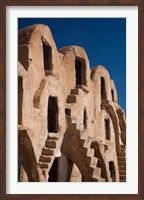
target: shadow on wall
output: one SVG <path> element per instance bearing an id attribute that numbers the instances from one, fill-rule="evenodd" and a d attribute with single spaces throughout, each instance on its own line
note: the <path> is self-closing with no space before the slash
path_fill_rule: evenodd
<path id="1" fill-rule="evenodd" d="M 18 181 L 21 182 L 21 174 L 22 166 L 25 171 L 26 174 L 29 182 L 39 182 L 39 177 L 37 168 L 37 164 L 33 148 L 31 141 L 28 135 L 27 130 L 19 130 L 18 133 Z"/>

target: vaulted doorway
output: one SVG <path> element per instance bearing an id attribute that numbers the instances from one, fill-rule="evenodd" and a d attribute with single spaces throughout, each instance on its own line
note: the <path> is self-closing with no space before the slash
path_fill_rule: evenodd
<path id="1" fill-rule="evenodd" d="M 47 122 L 48 120 L 48 132 L 55 133 L 57 133 L 59 129 L 58 120 L 58 110 L 57 97 L 50 96 L 48 102 L 48 117 Z"/>
<path id="2" fill-rule="evenodd" d="M 107 99 L 106 94 L 105 80 L 104 77 L 101 77 L 101 99 L 103 100 Z"/>
<path id="3" fill-rule="evenodd" d="M 116 181 L 115 172 L 114 162 L 112 161 L 109 162 L 109 167 L 110 175 L 112 179 L 112 182 L 115 182 Z"/>
<path id="4" fill-rule="evenodd" d="M 46 45 L 43 41 L 43 56 L 44 66 L 44 70 L 51 70 L 52 68 L 52 49 L 47 43 Z"/>
<path id="5" fill-rule="evenodd" d="M 76 78 L 76 85 L 86 85 L 86 64 L 84 60 L 85 59 L 80 58 L 76 58 L 75 60 L 75 64 Z"/>

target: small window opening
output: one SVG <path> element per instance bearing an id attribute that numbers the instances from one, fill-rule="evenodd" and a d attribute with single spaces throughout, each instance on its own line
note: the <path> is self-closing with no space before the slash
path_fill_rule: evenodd
<path id="1" fill-rule="evenodd" d="M 58 121 L 58 110 L 57 97 L 54 97 L 50 96 L 48 102 L 48 132 L 57 133 L 59 128 Z"/>
<path id="2" fill-rule="evenodd" d="M 76 85 L 86 85 L 86 64 L 84 60 L 84 59 L 77 58 L 75 59 L 75 63 L 76 77 Z"/>
<path id="3" fill-rule="evenodd" d="M 111 92 L 112 98 L 113 103 L 114 101 L 114 90 L 112 88 Z"/>
<path id="4" fill-rule="evenodd" d="M 83 121 L 84 129 L 87 129 L 87 113 L 85 109 L 84 108 L 84 112 Z"/>
<path id="5" fill-rule="evenodd" d="M 105 81 L 104 77 L 101 77 L 101 99 L 104 99 L 102 100 L 106 99 L 106 94 Z"/>
<path id="6" fill-rule="evenodd" d="M 109 168 L 111 179 L 112 177 L 112 182 L 115 182 L 116 181 L 115 174 L 115 170 L 114 163 L 115 162 L 111 161 L 109 163 Z"/>
<path id="7" fill-rule="evenodd" d="M 105 131 L 106 139 L 108 140 L 112 139 L 110 137 L 110 120 L 109 119 L 105 119 Z"/>
<path id="8" fill-rule="evenodd" d="M 52 68 L 52 49 L 48 44 L 47 46 L 44 42 L 43 44 L 43 54 L 44 66 L 44 70 L 51 70 Z"/>
<path id="9" fill-rule="evenodd" d="M 71 116 L 71 109 L 66 108 L 65 111 L 65 115 L 67 116 Z"/>

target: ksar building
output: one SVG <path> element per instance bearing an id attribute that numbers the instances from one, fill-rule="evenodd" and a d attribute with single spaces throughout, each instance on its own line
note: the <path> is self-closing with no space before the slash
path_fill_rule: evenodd
<path id="1" fill-rule="evenodd" d="M 100 66 L 90 69 L 88 57 L 84 49 L 78 46 L 70 46 L 59 49 L 57 48 L 50 30 L 47 26 L 39 24 L 25 28 L 19 31 L 18 36 L 18 130 L 18 180 L 22 182 L 119 182 L 126 182 L 126 125 L 124 112 L 118 103 L 116 87 L 114 83 L 105 67 Z"/>

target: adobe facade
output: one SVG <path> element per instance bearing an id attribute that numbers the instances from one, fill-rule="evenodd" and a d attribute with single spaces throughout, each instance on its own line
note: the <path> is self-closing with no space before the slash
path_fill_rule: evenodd
<path id="1" fill-rule="evenodd" d="M 118 103 L 117 93 L 114 82 L 110 77 L 108 71 L 102 66 L 98 66 L 92 69 L 90 67 L 88 58 L 84 49 L 78 46 L 70 46 L 59 49 L 58 50 L 50 30 L 46 25 L 38 24 L 26 28 L 19 31 L 18 36 L 18 160 L 18 181 L 23 182 L 117 182 L 126 182 L 126 124 L 124 112 Z"/>

